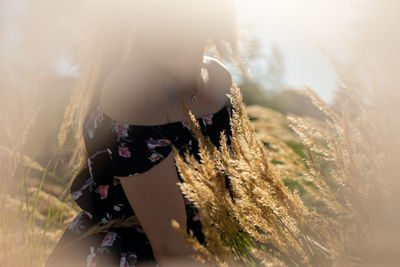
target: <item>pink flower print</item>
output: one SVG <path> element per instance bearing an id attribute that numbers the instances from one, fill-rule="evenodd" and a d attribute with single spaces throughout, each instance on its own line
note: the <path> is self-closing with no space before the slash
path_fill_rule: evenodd
<path id="1" fill-rule="evenodd" d="M 126 258 L 127 254 L 128 253 L 121 253 L 120 263 L 120 267 L 129 267 L 129 263 L 128 263 Z"/>
<path id="2" fill-rule="evenodd" d="M 152 154 L 150 157 L 147 158 L 151 161 L 154 162 L 163 158 L 164 156 L 162 154 L 155 152 L 153 153 Z"/>
<path id="3" fill-rule="evenodd" d="M 194 216 L 192 218 L 193 221 L 197 221 L 200 220 L 200 213 L 198 212 L 196 212 Z"/>
<path id="4" fill-rule="evenodd" d="M 169 146 L 171 144 L 170 140 L 166 139 L 158 139 L 148 138 L 150 139 L 146 140 L 147 146 L 149 150 L 152 150 L 156 148 L 157 147 Z"/>
<path id="5" fill-rule="evenodd" d="M 134 252 L 132 252 L 128 251 L 128 253 L 127 257 L 126 257 L 129 263 L 133 263 L 135 266 L 137 263 L 137 254 Z"/>
<path id="6" fill-rule="evenodd" d="M 112 246 L 117 236 L 117 233 L 113 232 L 107 232 L 107 233 L 104 238 L 101 244 L 101 247 L 110 246 Z"/>
<path id="7" fill-rule="evenodd" d="M 131 157 L 131 153 L 129 149 L 129 147 L 119 147 L 119 151 L 118 151 L 120 156 L 126 158 Z"/>
<path id="8" fill-rule="evenodd" d="M 96 255 L 96 253 L 94 253 L 94 248 L 92 247 L 90 247 L 90 253 L 87 257 L 87 265 L 85 266 L 90 267 L 94 267 L 96 266 L 96 262 L 95 264 L 94 259 Z"/>
<path id="9" fill-rule="evenodd" d="M 116 133 L 119 138 L 123 138 L 128 136 L 128 132 L 129 124 L 126 123 L 116 122 L 114 129 Z"/>
<path id="10" fill-rule="evenodd" d="M 108 191 L 109 187 L 108 185 L 99 185 L 97 190 L 101 197 L 100 199 L 106 199 L 108 195 Z"/>
<path id="11" fill-rule="evenodd" d="M 137 254 L 134 252 L 129 251 L 126 253 L 121 253 L 120 266 L 121 267 L 123 267 L 136 266 L 137 262 Z M 131 263 L 132 265 L 129 264 Z"/>
<path id="12" fill-rule="evenodd" d="M 206 127 L 206 125 L 211 125 L 212 123 L 213 114 L 203 117 L 202 118 L 203 123 Z"/>

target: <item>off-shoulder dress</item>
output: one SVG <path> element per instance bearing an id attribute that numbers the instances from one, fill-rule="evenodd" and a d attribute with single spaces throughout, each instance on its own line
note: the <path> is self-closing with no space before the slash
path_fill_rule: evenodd
<path id="1" fill-rule="evenodd" d="M 108 117 L 98 105 L 95 109 L 88 113 L 84 123 L 84 140 L 88 157 L 88 167 L 81 171 L 74 181 L 71 187 L 72 197 L 82 210 L 74 219 L 67 228 L 47 261 L 47 266 L 65 266 L 59 260 L 71 259 L 71 266 L 89 266 L 139 266 L 143 263 L 157 265 L 151 246 L 145 232 L 140 225 L 125 227 L 114 227 L 107 229 L 107 232 L 93 233 L 87 232 L 95 224 L 106 225 L 110 220 L 130 218 L 134 214 L 120 183 L 116 176 L 133 176 L 126 179 L 135 179 L 135 175 L 145 172 L 160 162 L 172 152 L 172 145 L 179 149 L 179 153 L 183 155 L 187 149 L 199 161 L 198 150 L 198 144 L 188 124 L 188 119 L 160 125 L 135 125 L 119 122 Z M 233 106 L 228 98 L 225 104 L 218 112 L 202 117 L 196 118 L 204 135 L 209 137 L 215 146 L 219 147 L 220 132 L 224 130 L 227 137 L 227 146 L 230 147 L 230 138 L 231 134 L 230 121 Z M 198 240 L 204 244 L 204 237 L 198 211 L 192 202 L 187 199 L 182 192 L 185 203 L 187 219 L 187 232 L 190 228 Z M 179 182 L 184 182 L 178 171 L 176 166 Z M 229 179 L 226 175 L 226 185 L 229 190 Z"/>

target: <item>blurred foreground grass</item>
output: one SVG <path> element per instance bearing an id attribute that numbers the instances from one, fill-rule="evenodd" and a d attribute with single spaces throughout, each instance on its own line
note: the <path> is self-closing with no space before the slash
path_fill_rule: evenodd
<path id="1" fill-rule="evenodd" d="M 257 105 L 244 106 L 248 120 L 243 117 L 239 120 L 245 130 L 236 138 L 245 138 L 249 146 L 240 147 L 248 152 L 241 155 L 240 162 L 228 161 L 239 169 L 245 166 L 246 175 L 237 174 L 244 181 L 237 190 L 245 189 L 241 197 L 247 198 L 235 212 L 241 222 L 229 221 L 226 225 L 235 234 L 215 248 L 223 253 L 226 244 L 238 261 L 251 262 L 247 252 L 255 247 L 262 249 L 251 253 L 262 260 L 264 266 L 315 266 L 358 266 L 375 249 L 374 241 L 382 232 L 381 228 L 371 228 L 375 220 L 394 214 L 387 209 L 378 210 L 377 206 L 388 208 L 393 206 L 391 191 L 397 187 L 387 187 L 394 179 L 383 182 L 384 174 L 391 178 L 396 177 L 396 166 L 390 157 L 398 152 L 395 145 L 387 146 L 398 139 L 381 139 L 382 131 L 370 131 L 376 120 L 380 122 L 380 116 L 371 117 L 381 106 L 373 102 L 362 103 L 363 97 L 344 98 L 345 104 L 338 114 L 309 92 L 315 104 L 323 110 L 329 118 L 324 121 L 304 116 L 285 116 L 279 112 Z M 42 266 L 63 232 L 79 210 L 71 198 L 68 189 L 69 180 L 64 160 L 69 157 L 74 143 L 66 138 L 65 146 L 61 148 L 55 145 L 52 149 L 43 149 L 52 143 L 30 133 L 38 120 L 37 89 L 6 95 L 7 105 L 0 108 L 0 118 L 3 129 L 0 145 L 0 266 Z M 268 207 L 272 214 L 259 213 L 253 217 L 257 222 L 251 221 L 252 210 L 259 212 Z M 252 125 L 256 137 L 266 153 L 265 158 L 252 136 Z M 214 207 L 229 211 L 229 203 L 221 201 Z M 213 172 L 214 167 L 208 166 L 205 170 Z M 26 150 L 27 145 L 34 146 L 34 150 Z M 249 232 L 237 231 L 244 226 Z M 250 157 L 255 157 L 258 162 L 251 162 Z M 218 179 L 212 179 L 218 188 Z M 219 223 L 226 223 L 221 216 Z M 373 103 L 377 109 L 369 108 Z M 321 245 L 320 240 L 329 242 Z M 254 242 L 254 237 L 259 238 L 258 242 Z M 349 104 L 353 109 L 349 113 Z M 207 248 L 201 248 L 207 254 Z M 375 215 L 381 213 L 381 217 Z"/>
<path id="2" fill-rule="evenodd" d="M 9 147 L 0 146 L 0 155 L 2 160 L 1 175 L 0 204 L 1 208 L 0 221 L 0 266 L 42 266 L 54 246 L 79 209 L 70 196 L 67 186 L 68 182 L 63 175 L 66 171 L 62 169 L 63 159 L 62 155 L 55 147 L 53 155 L 48 156 L 47 163 L 44 157 L 40 160 L 46 164 L 36 161 L 36 156 L 43 144 L 37 143 L 33 155 L 24 155 L 24 142 L 31 128 L 19 125 L 27 120 L 32 121 L 28 125 L 34 125 L 36 119 L 33 112 L 36 108 L 34 102 L 30 102 L 25 108 L 17 111 L 10 116 L 3 115 L 2 119 L 7 127 L 6 132 L 18 134 L 8 134 L 8 141 Z M 280 113 L 264 107 L 254 105 L 248 107 L 249 118 L 253 121 L 257 134 L 268 150 L 271 161 L 280 172 L 285 184 L 292 190 L 297 189 L 305 203 L 311 208 L 321 205 L 313 194 L 314 187 L 311 183 L 306 181 L 303 176 L 306 166 L 300 157 L 304 154 L 301 142 L 290 129 L 286 118 Z M 25 116 L 26 120 L 21 120 Z"/>

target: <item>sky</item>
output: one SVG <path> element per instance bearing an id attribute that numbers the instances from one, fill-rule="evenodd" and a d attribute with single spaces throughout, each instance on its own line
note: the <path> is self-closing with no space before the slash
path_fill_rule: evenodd
<path id="1" fill-rule="evenodd" d="M 270 55 L 272 46 L 278 47 L 283 55 L 285 67 L 284 85 L 301 89 L 305 86 L 312 87 L 326 102 L 332 102 L 337 78 L 334 69 L 329 63 L 328 57 L 322 51 L 342 61 L 348 60 L 348 45 L 356 35 L 357 23 L 364 15 L 365 5 L 373 0 L 236 0 L 238 5 L 238 15 L 243 24 L 247 25 L 254 30 L 254 34 L 259 38 L 263 46 L 263 54 Z M 4 8 L 0 18 L 2 25 L 6 26 L 5 30 L 7 34 L 8 41 L 4 39 L 1 44 L 3 48 L 12 47 L 14 41 L 18 39 L 18 32 L 12 28 L 12 20 L 23 11 L 25 0 L 6 0 L 6 11 Z M 65 58 L 60 58 L 57 66 L 66 70 L 70 73 L 76 72 L 73 66 L 69 65 Z"/>
<path id="2" fill-rule="evenodd" d="M 238 14 L 242 22 L 253 28 L 256 36 L 263 44 L 264 53 L 268 55 L 272 46 L 277 46 L 283 54 L 286 72 L 284 79 L 285 85 L 301 89 L 305 86 L 311 87 L 321 98 L 328 102 L 333 102 L 333 93 L 336 88 L 337 77 L 334 69 L 329 62 L 329 55 L 345 63 L 349 58 L 347 46 L 355 37 L 358 21 L 364 16 L 365 6 L 370 0 L 248 0 L 238 0 Z"/>

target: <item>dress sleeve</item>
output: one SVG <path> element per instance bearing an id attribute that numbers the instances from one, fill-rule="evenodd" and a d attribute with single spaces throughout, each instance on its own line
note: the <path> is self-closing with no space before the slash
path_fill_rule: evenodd
<path id="1" fill-rule="evenodd" d="M 147 171 L 167 157 L 172 150 L 171 142 L 156 126 L 136 127 L 131 125 L 118 122 L 114 122 L 111 128 L 112 134 L 111 133 L 112 142 L 107 142 L 108 146 L 88 157 L 88 164 L 90 172 L 96 184 L 105 185 L 112 185 L 114 176 L 133 176 Z"/>

